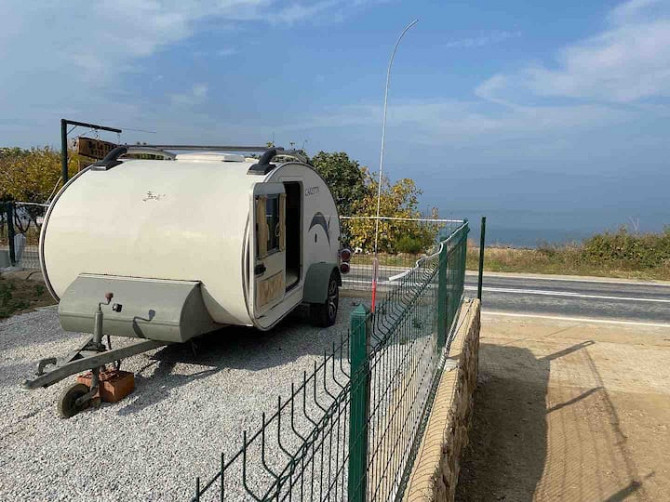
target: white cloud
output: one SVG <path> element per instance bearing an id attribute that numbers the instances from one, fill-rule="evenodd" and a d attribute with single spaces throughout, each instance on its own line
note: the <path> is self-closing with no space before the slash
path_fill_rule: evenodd
<path id="1" fill-rule="evenodd" d="M 658 0 L 631 0 L 615 8 L 608 17 L 608 28 L 597 35 L 564 48 L 558 54 L 555 68 L 539 65 L 531 66 L 515 74 L 495 76 L 477 88 L 477 95 L 494 100 L 506 100 L 521 88 L 538 96 L 577 98 L 603 102 L 629 103 L 650 98 L 670 96 L 670 2 Z"/>
<path id="2" fill-rule="evenodd" d="M 616 109 L 603 105 L 547 106 L 523 106 L 519 105 L 500 107 L 494 110 L 488 104 L 476 101 L 422 100 L 390 104 L 388 112 L 388 132 L 403 131 L 403 140 L 418 144 L 466 144 L 480 143 L 484 137 L 493 142 L 517 138 L 535 139 L 565 134 L 578 135 L 606 124 L 611 125 L 627 122 L 636 116 L 634 111 Z M 282 126 L 278 124 L 272 129 L 288 133 L 300 130 L 335 129 L 360 127 L 373 132 L 381 131 L 382 109 L 381 105 L 356 105 L 327 110 L 319 116 L 297 118 L 295 125 Z"/>
<path id="3" fill-rule="evenodd" d="M 478 48 L 490 45 L 501 43 L 510 39 L 521 37 L 521 31 L 492 31 L 479 34 L 478 36 L 448 41 L 445 48 Z"/>
<path id="4" fill-rule="evenodd" d="M 307 0 L 95 0 L 71 0 L 64 2 L 49 0 L 1 0 L 0 17 L 2 24 L 0 31 L 0 108 L 5 121 L 26 124 L 24 129 L 0 124 L 5 142 L 41 142 L 58 118 L 109 120 L 114 122 L 141 123 L 151 117 L 156 120 L 160 113 L 153 108 L 157 104 L 143 100 L 125 90 L 127 75 L 142 75 L 142 65 L 158 53 L 183 43 L 204 30 L 243 30 L 253 26 L 274 24 L 281 28 L 283 24 L 336 22 L 344 12 L 350 13 L 362 0 L 335 0 L 312 3 Z M 194 103 L 205 98 L 191 91 L 166 97 L 174 103 Z M 219 50 L 220 57 L 232 55 L 239 46 Z M 150 90 L 155 77 L 147 76 L 145 87 Z M 127 113 L 119 116 L 120 109 Z"/>
<path id="5" fill-rule="evenodd" d="M 193 35 L 203 23 L 217 22 L 217 28 L 251 22 L 291 25 L 300 22 L 312 22 L 318 19 L 331 19 L 330 12 L 339 17 L 339 9 L 359 0 L 328 0 L 317 2 L 289 2 L 277 0 L 104 0 L 93 2 L 86 0 L 70 0 L 66 4 L 44 0 L 30 1 L 10 0 L 0 5 L 0 17 L 3 21 L 3 28 L 0 32 L 0 55 L 10 58 L 12 65 L 17 68 L 57 68 L 72 65 L 90 81 L 99 83 L 113 75 L 130 70 L 137 61 Z M 3 72 L 9 66 L 3 61 Z"/>
<path id="6" fill-rule="evenodd" d="M 618 24 L 625 23 L 640 17 L 645 18 L 649 13 L 650 8 L 654 8 L 663 4 L 663 0 L 630 0 L 621 3 L 613 9 L 608 16 L 610 21 L 614 24 Z"/>
<path id="7" fill-rule="evenodd" d="M 188 92 L 184 93 L 170 94 L 170 100 L 172 105 L 175 106 L 189 107 L 201 104 L 206 100 L 208 92 L 208 85 L 203 83 L 199 83 L 192 86 L 192 87 Z"/>
<path id="8" fill-rule="evenodd" d="M 308 4 L 302 4 L 294 3 L 283 8 L 276 14 L 270 17 L 269 21 L 275 24 L 282 24 L 291 25 L 297 22 L 307 19 L 312 19 L 316 16 L 337 6 L 341 3 L 336 0 L 325 0 Z M 341 20 L 341 13 L 335 12 L 330 19 L 331 22 Z"/>

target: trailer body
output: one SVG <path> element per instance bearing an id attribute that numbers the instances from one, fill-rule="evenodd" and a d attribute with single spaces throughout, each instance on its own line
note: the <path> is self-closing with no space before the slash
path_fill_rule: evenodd
<path id="1" fill-rule="evenodd" d="M 311 166 L 292 160 L 282 163 L 250 160 L 240 156 L 216 153 L 177 154 L 170 160 L 120 159 L 104 161 L 89 167 L 70 180 L 53 201 L 45 217 L 40 240 L 40 259 L 47 288 L 59 302 L 59 317 L 65 330 L 91 332 L 95 312 L 106 291 L 114 294 L 114 305 L 104 309 L 103 333 L 181 343 L 197 335 L 230 325 L 251 326 L 268 331 L 301 303 L 319 306 L 328 300 L 329 281 L 334 277 L 341 284 L 339 268 L 340 230 L 336 206 L 327 184 Z"/>

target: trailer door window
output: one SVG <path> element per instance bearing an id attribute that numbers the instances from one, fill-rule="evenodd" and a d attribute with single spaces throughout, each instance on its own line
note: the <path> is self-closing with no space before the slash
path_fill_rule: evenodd
<path id="1" fill-rule="evenodd" d="M 271 254 L 278 251 L 284 251 L 286 238 L 282 222 L 284 218 L 285 193 L 275 195 L 265 195 L 256 197 L 256 252 L 258 259 L 262 259 Z"/>
<path id="2" fill-rule="evenodd" d="M 268 253 L 274 252 L 279 250 L 279 238 L 280 234 L 279 215 L 279 199 L 277 195 L 268 196 L 266 204 L 266 219 L 269 231 L 268 233 L 267 248 Z"/>

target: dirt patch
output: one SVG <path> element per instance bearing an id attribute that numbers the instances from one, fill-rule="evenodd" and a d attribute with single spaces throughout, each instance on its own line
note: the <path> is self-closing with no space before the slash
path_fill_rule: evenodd
<path id="1" fill-rule="evenodd" d="M 664 500 L 670 492 L 670 436 L 670 329 L 590 324 L 561 321 L 518 319 L 483 315 L 480 356 L 480 372 L 470 444 L 463 459 L 457 494 L 458 501 L 504 500 L 509 501 L 544 500 L 589 501 Z"/>
<path id="2" fill-rule="evenodd" d="M 0 319 L 9 317 L 16 314 L 32 310 L 36 308 L 55 304 L 56 303 L 47 291 L 43 282 L 26 279 L 0 277 Z"/>

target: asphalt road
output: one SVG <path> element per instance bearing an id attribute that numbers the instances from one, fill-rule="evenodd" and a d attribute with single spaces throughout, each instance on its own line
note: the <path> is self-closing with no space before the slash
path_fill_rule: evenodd
<path id="1" fill-rule="evenodd" d="M 483 312 L 500 312 L 522 315 L 536 315 L 665 324 L 670 328 L 670 283 L 661 283 L 585 278 L 527 277 L 510 274 L 485 274 L 482 304 Z M 354 265 L 349 275 L 344 278 L 345 288 L 366 290 L 370 288 L 371 267 L 364 265 Z M 398 283 L 388 279 L 407 270 L 401 267 L 380 267 L 379 286 L 382 290 Z M 466 276 L 466 295 L 473 297 L 477 295 L 477 274 L 470 272 Z"/>
<path id="2" fill-rule="evenodd" d="M 670 324 L 670 284 L 604 280 L 579 278 L 573 279 L 559 279 L 549 276 L 541 278 L 510 275 L 484 275 L 483 311 L 491 311 L 524 314 L 642 322 Z M 371 267 L 366 265 L 353 265 L 351 273 L 344 278 L 346 287 L 369 289 Z M 407 270 L 402 267 L 380 267 L 379 283 L 381 288 L 391 285 L 388 278 Z M 477 275 L 469 272 L 466 277 L 466 295 L 475 296 L 477 287 Z M 37 254 L 27 250 L 26 258 L 36 258 Z"/>
<path id="3" fill-rule="evenodd" d="M 635 282 L 616 282 L 581 279 L 532 278 L 512 276 L 484 275 L 482 303 L 484 311 L 491 311 L 569 317 L 657 323 L 667 323 L 670 328 L 670 284 Z M 476 295 L 477 285 L 477 276 L 468 274 L 466 278 L 466 292 L 472 296 Z"/>

